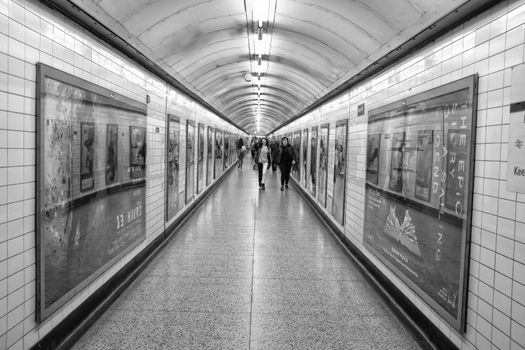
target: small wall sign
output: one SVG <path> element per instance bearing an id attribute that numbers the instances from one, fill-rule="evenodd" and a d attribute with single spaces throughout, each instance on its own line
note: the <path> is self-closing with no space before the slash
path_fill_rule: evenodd
<path id="1" fill-rule="evenodd" d="M 509 128 L 507 179 L 507 190 L 514 192 L 525 193 L 525 64 L 513 67 L 512 71 L 511 90 L 511 96 Z"/>
<path id="2" fill-rule="evenodd" d="M 364 115 L 365 111 L 365 103 L 361 103 L 363 104 L 358 105 L 358 109 L 357 112 L 358 116 L 360 116 Z"/>

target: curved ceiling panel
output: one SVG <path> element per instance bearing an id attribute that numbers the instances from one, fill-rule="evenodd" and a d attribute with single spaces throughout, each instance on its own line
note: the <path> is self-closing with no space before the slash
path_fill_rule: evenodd
<path id="1" fill-rule="evenodd" d="M 190 91 L 250 133 L 266 133 L 304 111 L 382 57 L 464 3 L 469 0 L 356 0 L 352 1 L 330 0 L 127 0 L 124 7 L 121 0 L 69 0 L 125 40 Z"/>

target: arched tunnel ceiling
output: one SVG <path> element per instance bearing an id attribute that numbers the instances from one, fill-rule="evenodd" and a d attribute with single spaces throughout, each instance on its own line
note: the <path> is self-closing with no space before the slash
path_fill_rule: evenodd
<path id="1" fill-rule="evenodd" d="M 119 0 L 69 0 L 74 4 L 138 50 L 184 86 L 249 133 L 267 133 L 301 112 L 398 46 L 468 1 L 464 0 L 261 0 Z M 258 64 L 256 53 L 262 52 L 261 89 L 256 85 Z M 262 41 L 256 34 L 262 18 Z M 246 72 L 251 72 L 252 81 L 246 81 Z"/>

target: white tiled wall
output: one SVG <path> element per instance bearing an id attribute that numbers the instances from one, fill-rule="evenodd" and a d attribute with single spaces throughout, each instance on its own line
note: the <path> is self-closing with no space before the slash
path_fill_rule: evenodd
<path id="1" fill-rule="evenodd" d="M 505 188 L 511 76 L 511 68 L 524 62 L 525 48 L 525 1 L 503 1 L 495 7 L 461 25 L 418 52 L 319 108 L 320 118 L 312 118 L 313 113 L 293 122 L 276 133 L 285 133 L 329 122 L 333 129 L 337 120 L 349 118 L 348 153 L 346 200 L 345 234 L 389 278 L 461 349 L 525 349 L 525 194 L 508 193 Z M 367 114 L 357 117 L 357 106 L 364 102 L 367 111 L 374 108 L 470 75 L 475 73 L 479 74 L 477 140 L 475 153 L 474 194 L 467 322 L 466 334 L 459 334 L 419 298 L 363 246 L 364 197 Z M 331 141 L 330 158 L 334 156 L 333 145 Z"/>
<path id="2" fill-rule="evenodd" d="M 168 101 L 170 113 L 177 114 L 185 128 L 186 120 L 192 120 L 233 132 L 235 128 L 170 87 L 164 82 L 132 62 L 69 20 L 49 9 L 35 0 L 0 0 L 0 349 L 28 349 L 45 335 L 135 255 L 164 230 L 165 127 Z M 146 211 L 146 240 L 43 323 L 39 325 L 35 322 L 35 296 L 36 288 L 35 265 L 35 174 L 36 120 L 35 116 L 36 62 L 42 62 L 141 102 L 145 102 L 147 94 L 151 98 L 147 114 L 148 141 Z M 185 164 L 185 134 L 181 134 L 181 164 Z M 179 182 L 184 186 L 185 169 L 183 165 Z"/>

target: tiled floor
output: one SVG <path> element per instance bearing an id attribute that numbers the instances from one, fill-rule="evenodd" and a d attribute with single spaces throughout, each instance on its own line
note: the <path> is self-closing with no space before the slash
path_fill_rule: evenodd
<path id="1" fill-rule="evenodd" d="M 357 270 L 349 258 L 293 187 L 283 192 L 278 189 L 278 173 L 272 175 L 265 191 L 257 189 L 255 172 L 247 167 L 241 171 L 235 169 L 181 229 L 173 239 L 129 288 L 75 345 L 74 349 L 419 349 L 418 344 Z"/>

